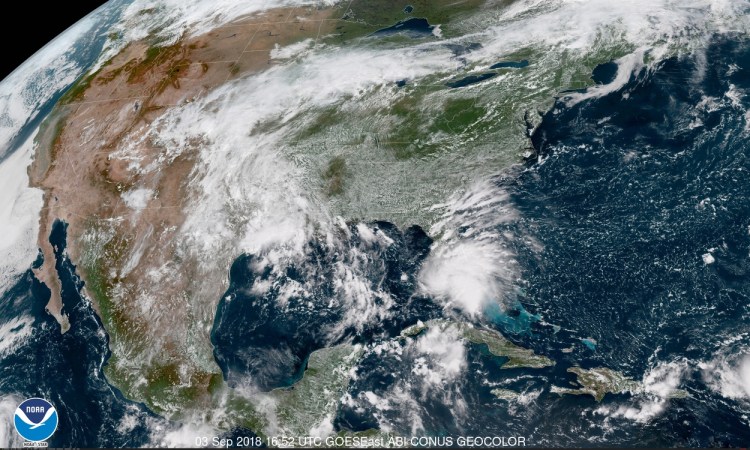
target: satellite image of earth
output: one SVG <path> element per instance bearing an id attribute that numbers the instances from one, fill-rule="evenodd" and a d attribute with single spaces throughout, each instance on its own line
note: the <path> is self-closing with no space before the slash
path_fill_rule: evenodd
<path id="1" fill-rule="evenodd" d="M 111 0 L 69 28 L 0 82 L 0 447 L 26 444 L 14 427 L 14 410 L 27 398 L 43 398 L 55 407 L 60 422 L 47 444 L 52 447 L 573 446 L 745 446 L 750 440 L 750 4 L 746 0 Z"/>

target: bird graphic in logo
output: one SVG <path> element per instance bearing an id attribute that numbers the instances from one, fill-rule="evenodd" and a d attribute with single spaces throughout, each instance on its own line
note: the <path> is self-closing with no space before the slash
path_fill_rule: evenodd
<path id="1" fill-rule="evenodd" d="M 55 408 L 50 403 L 43 399 L 37 398 L 27 399 L 16 408 L 14 419 L 14 423 L 16 430 L 20 436 L 29 441 L 39 442 L 48 439 L 56 430 L 58 423 L 58 416 Z"/>

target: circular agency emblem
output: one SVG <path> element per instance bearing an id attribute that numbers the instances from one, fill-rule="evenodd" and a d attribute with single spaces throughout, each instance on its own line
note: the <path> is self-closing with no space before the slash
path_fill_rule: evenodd
<path id="1" fill-rule="evenodd" d="M 44 441 L 51 437 L 57 429 L 58 423 L 58 416 L 55 407 L 45 400 L 38 398 L 32 398 L 26 400 L 19 405 L 15 411 L 14 420 L 15 428 L 19 435 L 28 441 L 37 442 Z"/>

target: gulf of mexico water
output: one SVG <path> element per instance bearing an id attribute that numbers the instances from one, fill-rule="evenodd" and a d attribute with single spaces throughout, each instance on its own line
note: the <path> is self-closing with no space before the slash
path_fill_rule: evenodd
<path id="1" fill-rule="evenodd" d="M 539 158 L 496 179 L 510 196 L 521 218 L 510 227 L 520 235 L 534 236 L 542 250 L 514 241 L 525 289 L 519 300 L 525 311 L 541 319 L 530 323 L 527 331 L 507 335 L 514 341 L 555 359 L 555 368 L 499 370 L 480 348 L 470 347 L 465 377 L 428 394 L 424 383 L 414 372 L 414 357 L 408 358 L 408 345 L 386 356 L 370 354 L 349 393 L 354 400 L 339 415 L 339 425 L 359 430 L 389 422 L 400 433 L 421 432 L 434 435 L 521 435 L 538 445 L 612 445 L 703 446 L 742 445 L 750 436 L 748 386 L 740 371 L 750 349 L 750 159 L 749 131 L 750 44 L 744 36 L 717 36 L 700 53 L 673 58 L 632 74 L 628 84 L 607 95 L 573 104 L 565 95 L 555 103 L 531 138 Z M 569 367 L 608 367 L 644 383 L 644 392 L 609 394 L 599 403 L 591 396 L 563 396 L 550 392 L 550 386 L 577 387 Z M 595 82 L 612 83 L 618 66 L 611 62 L 594 70 Z M 521 393 L 519 399 L 510 402 L 494 398 L 490 391 L 497 386 Z"/>
<path id="2" fill-rule="evenodd" d="M 739 369 L 750 345 L 749 305 L 750 207 L 748 128 L 750 45 L 743 36 L 718 36 L 700 53 L 673 58 L 633 74 L 629 82 L 608 95 L 571 104 L 562 96 L 531 137 L 540 158 L 506 172 L 495 181 L 511 198 L 520 218 L 503 226 L 535 238 L 540 245 L 532 249 L 524 240 L 512 241 L 524 289 L 518 294 L 515 321 L 479 319 L 505 332 L 509 340 L 555 359 L 556 366 L 544 369 L 500 369 L 503 359 L 493 356 L 482 345 L 468 345 L 461 373 L 442 384 L 428 385 L 425 374 L 442 370 L 440 364 L 414 351 L 415 340 L 399 340 L 391 351 L 365 353 L 334 423 L 338 429 L 362 430 L 387 424 L 397 434 L 524 436 L 532 445 L 575 445 L 742 446 L 750 437 L 747 418 L 750 408 Z M 0 307 L 2 318 L 23 318 L 9 331 L 26 335 L 0 354 L 0 392 L 21 397 L 44 396 L 59 408 L 60 424 L 50 446 L 133 446 L 149 444 L 154 425 L 166 423 L 143 406 L 127 400 L 101 374 L 109 351 L 106 331 L 82 291 L 74 263 L 65 256 L 65 224 L 57 222 L 49 239 L 57 248 L 55 265 L 63 287 L 63 304 L 72 328 L 62 336 L 55 320 L 44 311 L 50 291 L 27 272 L 3 298 Z M 254 282 L 272 276 L 253 264 L 259 255 L 242 255 L 232 267 L 230 287 L 219 307 L 212 335 L 216 358 L 229 382 L 252 376 L 266 389 L 288 385 L 298 379 L 311 350 L 342 341 L 367 343 L 391 341 L 402 327 L 446 313 L 434 300 L 420 294 L 413 280 L 433 241 L 417 228 L 401 230 L 386 222 L 371 223 L 394 241 L 393 247 L 363 246 L 353 224 L 348 248 L 358 248 L 370 265 L 363 271 L 365 282 L 384 287 L 394 300 L 396 314 L 378 326 L 343 328 L 332 340 L 329 325 L 362 312 L 343 307 L 309 311 L 302 299 L 290 315 L 274 306 L 280 290 L 248 295 Z M 570 387 L 575 378 L 567 368 L 608 367 L 647 384 L 651 392 L 608 394 L 600 403 L 590 396 L 559 396 L 549 386 Z M 288 267 L 279 283 L 310 281 L 321 300 L 333 291 L 331 267 L 346 258 L 311 241 L 310 259 Z M 598 83 L 612 82 L 612 64 L 595 71 Z M 503 401 L 490 392 L 497 387 L 514 391 L 519 397 Z M 668 398 L 667 388 L 681 389 L 679 398 Z M 266 354 L 282 354 L 282 358 L 264 360 Z"/>

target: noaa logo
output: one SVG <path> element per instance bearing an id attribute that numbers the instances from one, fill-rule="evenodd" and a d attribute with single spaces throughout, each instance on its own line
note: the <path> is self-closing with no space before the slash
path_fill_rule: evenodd
<path id="1" fill-rule="evenodd" d="M 38 398 L 32 398 L 26 400 L 18 406 L 15 411 L 14 422 L 15 428 L 19 435 L 28 441 L 37 442 L 44 441 L 51 437 L 57 429 L 58 421 L 58 416 L 55 407 L 45 400 Z"/>

